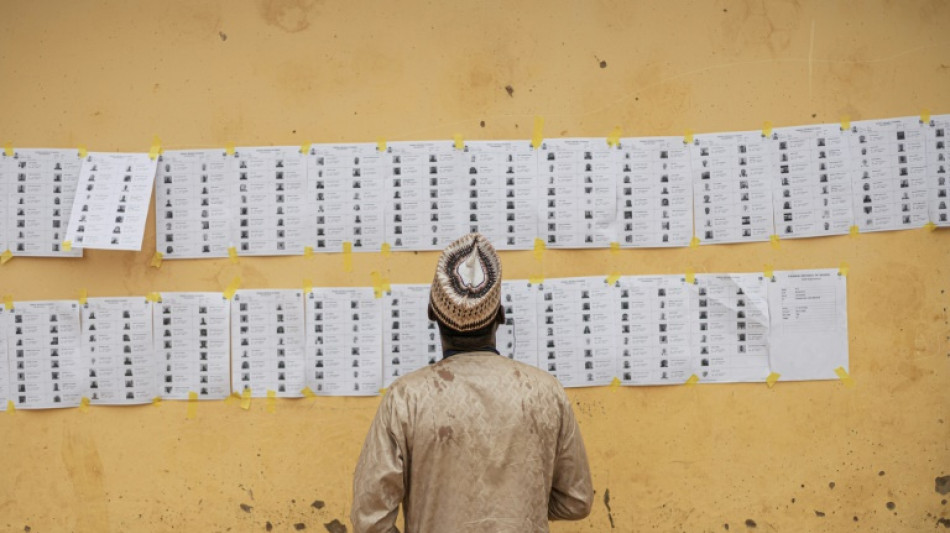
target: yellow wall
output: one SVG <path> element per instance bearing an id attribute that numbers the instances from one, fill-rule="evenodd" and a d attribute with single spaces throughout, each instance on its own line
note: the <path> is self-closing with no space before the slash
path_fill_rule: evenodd
<path id="1" fill-rule="evenodd" d="M 604 136 L 618 124 L 626 135 L 679 135 L 688 127 L 698 132 L 758 129 L 766 119 L 780 126 L 918 114 L 921 108 L 950 113 L 950 4 L 943 1 L 603 1 L 331 2 L 324 0 L 185 0 L 145 2 L 7 0 L 0 5 L 0 141 L 26 147 L 87 145 L 90 150 L 146 151 L 157 133 L 169 148 L 349 141 L 450 139 L 456 131 L 471 139 L 529 138 L 534 115 L 545 116 L 547 136 Z M 757 271 L 767 262 L 779 269 L 830 267 L 849 262 L 850 360 L 855 389 L 831 382 L 730 385 L 572 390 L 598 490 L 589 520 L 553 526 L 554 532 L 610 530 L 604 493 L 619 531 L 745 531 L 750 519 L 763 531 L 931 531 L 950 509 L 935 490 L 935 477 L 950 474 L 950 325 L 950 239 L 946 231 L 917 230 L 789 242 L 667 250 L 548 252 L 542 265 L 546 276 L 655 273 Z M 279 400 L 275 415 L 256 402 L 248 413 L 223 402 L 201 403 L 196 420 L 187 420 L 185 402 L 139 407 L 52 410 L 0 416 L 0 530 L 20 531 L 263 531 L 268 520 L 281 532 L 301 523 L 318 532 L 334 518 L 348 523 L 352 469 L 378 399 Z M 340 256 L 166 262 L 159 271 L 148 267 L 155 244 L 151 216 L 142 253 L 90 251 L 83 260 L 15 259 L 0 269 L 0 292 L 21 300 L 74 298 L 83 286 L 91 296 L 144 294 L 150 291 L 221 290 L 238 274 L 246 287 L 299 287 L 305 277 L 320 285 L 370 285 L 369 271 L 383 269 L 393 282 L 428 282 L 436 257 L 434 253 L 357 254 L 352 274 L 342 272 Z M 507 277 L 524 278 L 539 269 L 530 252 L 502 253 Z"/>

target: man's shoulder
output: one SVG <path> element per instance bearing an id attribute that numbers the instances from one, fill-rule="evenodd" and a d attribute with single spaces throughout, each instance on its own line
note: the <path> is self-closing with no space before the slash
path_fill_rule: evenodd
<path id="1" fill-rule="evenodd" d="M 408 389 L 424 387 L 436 378 L 454 380 L 456 374 L 460 373 L 462 378 L 470 375 L 504 377 L 514 380 L 531 382 L 543 390 L 549 390 L 553 393 L 564 393 L 560 383 L 553 375 L 539 368 L 497 354 L 475 353 L 461 353 L 449 357 L 411 372 L 399 378 L 391 384 L 393 388 Z"/>

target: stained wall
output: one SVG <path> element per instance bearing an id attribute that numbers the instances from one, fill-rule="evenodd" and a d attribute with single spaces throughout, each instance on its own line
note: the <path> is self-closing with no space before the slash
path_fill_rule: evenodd
<path id="1" fill-rule="evenodd" d="M 390 140 L 530 138 L 534 116 L 545 117 L 545 136 L 605 136 L 615 125 L 636 136 L 760 129 L 764 120 L 783 126 L 918 114 L 921 108 L 950 113 L 950 4 L 940 1 L 600 1 L 336 2 L 309 0 L 115 2 L 39 0 L 0 3 L 0 139 L 25 147 L 86 147 L 101 151 L 147 151 L 155 134 L 170 148 Z M 502 253 L 507 277 L 677 273 L 749 271 L 832 267 L 849 263 L 850 358 L 855 388 L 831 382 L 724 385 L 570 390 L 589 452 L 598 497 L 588 520 L 552 526 L 555 532 L 584 531 L 914 531 L 950 526 L 950 510 L 935 478 L 950 474 L 950 325 L 950 240 L 947 232 L 919 230 L 818 239 L 668 250 L 548 251 L 539 263 L 529 251 Z M 51 410 L 0 415 L 0 529 L 12 531 L 254 531 L 335 530 L 332 521 L 348 522 L 351 473 L 378 399 L 279 400 L 274 414 L 255 401 L 248 412 L 223 402 L 201 403 L 195 420 L 187 420 L 184 402 L 136 407 Z M 393 283 L 428 282 L 437 256 L 432 253 L 356 254 L 353 272 L 343 272 L 341 255 L 165 262 L 160 269 L 149 268 L 155 235 L 151 220 L 142 253 L 89 251 L 83 260 L 15 259 L 0 269 L 0 292 L 20 300 L 76 298 L 81 287 L 91 296 L 140 295 L 153 291 L 221 290 L 237 275 L 246 287 L 298 288 L 306 277 L 324 286 L 370 285 L 370 271 L 383 271 Z"/>

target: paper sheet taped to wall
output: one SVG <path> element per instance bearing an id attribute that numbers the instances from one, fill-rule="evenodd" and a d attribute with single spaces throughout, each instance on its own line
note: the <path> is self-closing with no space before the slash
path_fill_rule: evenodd
<path id="1" fill-rule="evenodd" d="M 84 160 L 79 173 L 78 184 L 65 237 L 71 243 L 73 248 L 91 248 L 121 250 L 140 250 L 158 161 L 150 158 L 147 153 L 117 153 L 89 152 Z"/>
<path id="2" fill-rule="evenodd" d="M 15 256 L 72 257 L 82 257 L 82 250 L 75 248 L 70 251 L 63 250 L 62 246 L 75 197 L 81 163 L 74 150 L 40 149 L 25 149 L 17 148 L 11 157 L 5 154 L 0 157 L 0 252 L 8 250 Z"/>
<path id="3" fill-rule="evenodd" d="M 782 381 L 838 379 L 834 369 L 838 367 L 849 368 L 846 276 L 840 275 L 836 268 L 823 270 L 776 271 L 772 281 L 768 284 L 771 327 L 769 339 L 770 370 L 781 374 Z"/>

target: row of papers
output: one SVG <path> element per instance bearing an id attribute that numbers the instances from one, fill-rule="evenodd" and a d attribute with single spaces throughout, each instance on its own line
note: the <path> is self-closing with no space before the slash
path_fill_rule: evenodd
<path id="1" fill-rule="evenodd" d="M 223 399 L 235 392 L 259 396 L 300 397 L 308 389 L 318 395 L 374 395 L 399 377 L 442 359 L 438 327 L 426 317 L 429 285 L 394 285 L 378 297 L 373 288 L 314 288 L 310 290 L 239 290 L 229 299 L 220 293 L 161 293 L 159 302 L 140 297 L 89 298 L 85 301 L 17 301 L 11 309 L 0 307 L 0 409 L 10 404 L 22 409 L 76 406 L 86 397 L 93 404 L 140 404 L 162 399 Z M 534 284 L 524 280 L 503 281 L 502 300 L 507 319 L 496 335 L 500 354 L 550 372 L 566 387 L 600 386 L 618 382 L 624 385 L 682 384 L 695 374 L 701 382 L 762 382 L 774 371 L 784 380 L 836 379 L 835 368 L 848 366 L 846 279 L 835 270 L 775 271 L 770 279 L 761 274 L 699 274 L 690 283 L 682 276 L 625 276 L 609 282 L 603 277 L 557 278 Z"/>
<path id="2" fill-rule="evenodd" d="M 88 153 L 80 160 L 74 151 L 21 149 L 0 158 L 0 250 L 17 255 L 76 256 L 82 248 L 140 250 L 153 184 L 156 191 L 156 250 L 166 258 L 213 258 L 234 255 L 299 255 L 307 252 L 378 251 L 386 244 L 393 250 L 439 250 L 463 234 L 480 231 L 500 250 L 531 249 L 538 238 L 551 248 L 689 246 L 694 240 L 708 244 L 847 234 L 854 226 L 861 232 L 950 225 L 947 136 L 950 131 L 950 115 L 940 115 L 923 124 L 917 117 L 855 122 L 844 132 L 838 124 L 777 128 L 767 136 L 761 131 L 699 134 L 688 143 L 681 137 L 624 138 L 611 147 L 603 138 L 546 139 L 537 149 L 525 141 L 469 141 L 460 150 L 450 141 L 389 143 L 382 152 L 375 143 L 169 151 L 155 158 L 143 153 Z"/>

